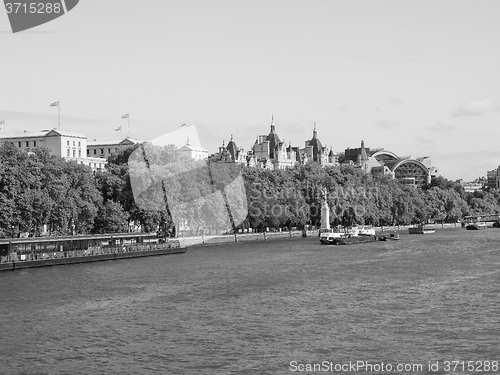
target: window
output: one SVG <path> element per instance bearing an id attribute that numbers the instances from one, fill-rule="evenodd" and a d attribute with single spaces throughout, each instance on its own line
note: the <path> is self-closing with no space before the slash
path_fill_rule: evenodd
<path id="1" fill-rule="evenodd" d="M 67 146 L 70 146 L 70 142 L 71 141 L 67 140 Z"/>
<path id="2" fill-rule="evenodd" d="M 76 150 L 73 150 L 73 157 L 76 157 Z"/>
<path id="3" fill-rule="evenodd" d="M 29 147 L 29 141 L 24 142 L 26 143 L 26 147 Z"/>
<path id="4" fill-rule="evenodd" d="M 78 142 L 78 147 L 81 147 L 81 142 Z"/>
<path id="5" fill-rule="evenodd" d="M 100 150 L 101 154 L 104 154 L 104 150 L 102 147 Z"/>
<path id="6" fill-rule="evenodd" d="M 33 141 L 33 146 L 36 147 L 36 141 Z"/>
<path id="7" fill-rule="evenodd" d="M 73 147 L 75 147 L 75 141 L 73 141 Z"/>
<path id="8" fill-rule="evenodd" d="M 18 147 L 21 147 L 21 142 L 18 142 Z"/>
<path id="9" fill-rule="evenodd" d="M 89 156 L 90 152 L 90 150 L 87 150 L 87 156 Z"/>
<path id="10" fill-rule="evenodd" d="M 68 147 L 67 152 L 67 157 L 71 156 L 70 155 L 70 150 Z"/>
<path id="11" fill-rule="evenodd" d="M 81 157 L 81 149 L 79 149 L 78 152 L 78 157 Z"/>
<path id="12" fill-rule="evenodd" d="M 111 152 L 111 149 L 108 148 L 108 154 L 112 153 Z"/>

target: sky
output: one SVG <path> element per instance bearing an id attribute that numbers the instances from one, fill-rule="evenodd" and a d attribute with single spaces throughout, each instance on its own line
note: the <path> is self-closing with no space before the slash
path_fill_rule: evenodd
<path id="1" fill-rule="evenodd" d="M 49 104 L 60 100 L 61 129 L 83 132 L 90 140 L 108 140 L 127 135 L 143 140 L 149 140 L 178 129 L 181 124 L 196 125 L 202 146 L 212 153 L 233 135 L 237 146 L 250 150 L 258 134 L 269 134 L 272 115 L 279 137 L 294 146 L 304 146 L 304 141 L 311 138 L 315 121 L 320 141 L 337 152 L 359 146 L 362 139 L 369 148 L 383 148 L 401 156 L 428 156 L 444 178 L 470 181 L 500 166 L 500 21 L 500 2 L 495 0 L 196 0 L 81 0 L 75 8 L 62 17 L 24 32 L 12 34 L 6 11 L 0 8 L 0 119 L 5 121 L 0 132 L 33 131 L 57 127 L 57 108 Z M 130 127 L 122 115 L 130 113 Z M 120 125 L 124 132 L 115 132 Z"/>

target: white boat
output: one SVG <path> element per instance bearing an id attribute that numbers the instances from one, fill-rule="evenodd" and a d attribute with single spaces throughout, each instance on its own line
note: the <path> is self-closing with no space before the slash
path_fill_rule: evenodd
<path id="1" fill-rule="evenodd" d="M 357 231 L 359 236 L 375 236 L 376 233 L 374 228 L 373 227 L 357 226 L 359 227 L 355 227 Z"/>
<path id="2" fill-rule="evenodd" d="M 334 244 L 337 239 L 351 237 L 357 237 L 359 232 L 351 228 L 347 228 L 335 227 L 336 228 L 320 229 L 320 242 L 323 244 Z"/>

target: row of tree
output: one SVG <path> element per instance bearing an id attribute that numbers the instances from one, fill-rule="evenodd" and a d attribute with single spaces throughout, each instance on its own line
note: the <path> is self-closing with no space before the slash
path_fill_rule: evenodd
<path id="1" fill-rule="evenodd" d="M 347 225 L 358 224 L 388 225 L 427 222 L 455 222 L 465 215 L 500 214 L 500 194 L 496 191 L 480 191 L 467 194 L 461 185 L 440 177 L 420 189 L 405 186 L 388 178 L 374 178 L 351 166 L 323 167 L 314 163 L 289 169 L 272 171 L 255 168 L 244 168 L 234 164 L 216 163 L 211 164 L 186 158 L 174 146 L 156 147 L 149 145 L 137 145 L 109 157 L 106 170 L 93 173 L 87 166 L 50 155 L 47 149 L 36 149 L 31 153 L 23 152 L 8 142 L 0 145 L 0 237 L 10 237 L 25 233 L 35 237 L 45 230 L 52 235 L 63 235 L 77 233 L 106 233 L 126 231 L 133 225 L 140 225 L 146 231 L 157 231 L 173 235 L 176 229 L 195 234 L 201 231 L 217 233 L 250 228 L 256 229 L 302 227 L 306 225 L 319 225 L 321 218 L 322 191 L 326 190 L 332 225 Z"/>

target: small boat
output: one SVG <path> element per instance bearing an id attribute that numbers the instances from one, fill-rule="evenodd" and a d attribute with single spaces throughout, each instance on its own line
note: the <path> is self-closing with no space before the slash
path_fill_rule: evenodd
<path id="1" fill-rule="evenodd" d="M 383 232 L 379 233 L 376 237 L 379 241 L 398 240 L 400 240 L 400 236 L 399 232 L 395 231 L 393 232 Z"/>
<path id="2" fill-rule="evenodd" d="M 356 236 L 352 235 L 347 235 L 349 236 L 340 237 L 335 239 L 333 243 L 335 245 L 346 245 L 371 242 L 378 240 L 376 236 L 366 235 L 360 235 Z"/>
<path id="3" fill-rule="evenodd" d="M 337 227 L 335 228 L 321 229 L 319 234 L 320 238 L 320 242 L 323 244 L 334 244 L 336 240 L 337 239 L 350 236 L 358 236 L 358 232 L 353 230 L 352 230 L 345 228 Z"/>
<path id="4" fill-rule="evenodd" d="M 479 230 L 486 229 L 487 227 L 486 223 L 477 221 L 478 222 L 474 222 L 467 225 L 466 228 L 468 230 Z"/>
<path id="5" fill-rule="evenodd" d="M 359 227 L 355 227 L 355 229 L 357 232 L 359 236 L 375 236 L 375 230 L 373 227 L 357 226 Z"/>
<path id="6" fill-rule="evenodd" d="M 422 224 L 416 226 L 408 228 L 409 234 L 430 234 L 435 233 L 435 229 L 432 227 L 427 226 Z"/>

